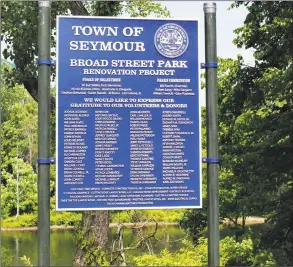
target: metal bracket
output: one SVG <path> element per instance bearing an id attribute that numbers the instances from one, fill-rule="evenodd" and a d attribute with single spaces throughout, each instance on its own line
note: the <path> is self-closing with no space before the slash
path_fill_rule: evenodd
<path id="1" fill-rule="evenodd" d="M 203 157 L 202 159 L 202 163 L 215 163 L 220 165 L 221 163 L 220 159 L 218 158 L 209 158 Z"/>
<path id="2" fill-rule="evenodd" d="M 54 164 L 56 163 L 56 159 L 54 158 L 39 158 L 37 161 L 38 164 Z"/>
<path id="3" fill-rule="evenodd" d="M 210 68 L 217 68 L 218 67 L 218 63 L 216 62 L 209 62 L 205 63 L 201 63 L 201 69 Z"/>
<path id="4" fill-rule="evenodd" d="M 49 66 L 57 64 L 56 63 L 56 61 L 55 60 L 45 59 L 40 59 L 37 61 L 38 65 L 49 65 Z"/>

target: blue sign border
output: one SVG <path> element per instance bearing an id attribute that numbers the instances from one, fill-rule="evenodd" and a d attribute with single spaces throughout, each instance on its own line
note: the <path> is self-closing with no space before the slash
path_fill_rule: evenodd
<path id="1" fill-rule="evenodd" d="M 56 43 L 56 107 L 56 211 L 76 211 L 99 210 L 128 210 L 151 209 L 174 209 L 185 208 L 189 209 L 196 208 L 202 208 L 202 169 L 201 132 L 201 107 L 198 100 L 198 116 L 199 127 L 198 128 L 199 150 L 197 154 L 198 155 L 199 177 L 199 186 L 200 184 L 199 193 L 199 200 L 200 204 L 192 206 L 165 206 L 155 207 L 151 206 L 147 207 L 131 207 L 127 206 L 123 207 L 90 208 L 59 208 L 58 206 L 59 200 L 58 195 L 59 197 L 58 185 L 59 181 L 58 168 L 59 164 L 58 149 L 58 137 L 59 139 L 58 130 L 58 115 L 59 110 L 58 108 L 59 102 L 58 96 L 59 90 L 58 86 L 59 74 L 59 30 L 59 19 L 63 18 L 70 19 L 97 19 L 101 20 L 105 19 L 118 20 L 133 20 L 156 21 L 164 21 L 168 22 L 173 21 L 176 23 L 176 21 L 193 21 L 197 22 L 199 32 L 199 19 L 184 19 L 162 18 L 138 18 L 116 17 L 110 17 L 88 16 L 61 16 L 57 16 L 56 23 L 57 34 Z M 200 87 L 200 81 L 199 72 L 194 74 L 198 76 L 198 91 Z M 198 56 L 200 49 L 200 39 L 198 33 Z M 200 63 L 198 58 L 198 70 L 200 70 Z M 169 57 L 170 60 L 177 59 Z"/>

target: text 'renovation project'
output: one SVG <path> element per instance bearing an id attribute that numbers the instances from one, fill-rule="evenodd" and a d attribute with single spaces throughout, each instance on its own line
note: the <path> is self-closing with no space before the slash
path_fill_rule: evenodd
<path id="1" fill-rule="evenodd" d="M 136 19 L 123 19 L 99 17 L 90 17 L 58 16 L 57 37 L 57 168 L 57 210 L 134 209 L 177 208 L 201 208 L 201 158 L 199 86 L 198 37 L 198 22 L 194 20 Z"/>

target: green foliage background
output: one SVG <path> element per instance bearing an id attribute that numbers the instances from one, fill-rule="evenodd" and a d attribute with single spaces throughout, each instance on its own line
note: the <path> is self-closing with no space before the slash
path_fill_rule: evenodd
<path id="1" fill-rule="evenodd" d="M 238 1 L 233 6 L 245 5 L 248 13 L 243 26 L 235 30 L 237 36 L 234 42 L 237 46 L 254 49 L 255 63 L 248 66 L 240 55 L 235 59 L 219 59 L 218 80 L 219 104 L 219 146 L 222 163 L 220 173 L 220 211 L 221 221 L 229 221 L 236 226 L 240 223 L 243 231 L 235 237 L 231 237 L 221 240 L 221 265 L 271 265 L 275 264 L 292 265 L 293 261 L 293 182 L 293 67 L 293 2 L 246 2 Z M 37 68 L 35 61 L 37 54 L 37 16 L 37 5 L 33 2 L 7 1 L 1 3 L 4 17 L 2 28 L 6 45 L 3 56 L 15 63 L 16 68 L 12 69 L 4 64 L 1 67 L 4 80 L 1 87 L 2 107 L 2 164 L 1 168 L 2 182 L 2 214 L 4 227 L 36 226 L 37 200 L 37 176 L 36 172 L 37 142 Z M 121 212 L 111 212 L 111 220 L 117 222 L 124 222 L 138 219 L 145 220 L 151 217 L 161 221 L 179 222 L 192 237 L 193 243 L 184 242 L 184 247 L 175 255 L 165 250 L 159 256 L 147 255 L 132 259 L 134 264 L 144 266 L 151 263 L 159 266 L 177 263 L 181 265 L 207 265 L 206 241 L 203 237 L 207 223 L 206 185 L 207 181 L 205 169 L 203 169 L 203 187 L 204 205 L 202 210 L 157 211 Z M 83 5 L 78 5 L 76 1 L 54 1 L 52 5 L 52 27 L 55 28 L 55 17 L 59 14 L 106 15 L 118 15 L 125 12 L 133 16 L 144 16 L 155 15 L 159 17 L 165 17 L 170 15 L 166 9 L 157 3 L 140 1 L 130 1 L 126 3 L 90 1 Z M 52 224 L 65 225 L 73 225 L 80 221 L 80 213 L 57 213 L 53 211 L 55 203 L 55 167 L 51 166 L 51 190 Z M 270 226 L 258 239 L 242 235 L 245 231 L 245 221 L 248 216 L 264 216 Z M 55 153 L 54 135 L 55 129 L 54 100 L 54 90 L 52 90 L 52 120 L 51 127 L 52 139 L 51 156 Z M 203 140 L 202 155 L 206 153 L 205 138 L 205 109 L 203 107 L 202 132 Z M 55 48 L 55 31 L 52 31 L 51 45 Z M 19 188 L 19 203 L 17 203 L 17 188 Z M 52 48 L 52 56 L 56 55 Z"/>

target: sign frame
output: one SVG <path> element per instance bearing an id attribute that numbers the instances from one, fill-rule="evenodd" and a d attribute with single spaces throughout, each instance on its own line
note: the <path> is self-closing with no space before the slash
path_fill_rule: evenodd
<path id="1" fill-rule="evenodd" d="M 61 208 L 58 206 L 59 202 L 58 193 L 59 177 L 58 172 L 59 168 L 58 142 L 59 138 L 58 124 L 59 118 L 59 18 L 76 19 L 95 19 L 126 20 L 138 20 L 161 21 L 193 21 L 197 22 L 197 28 L 198 32 L 197 36 L 198 58 L 198 72 L 193 74 L 194 76 L 198 75 L 198 82 L 197 86 L 198 90 L 198 97 L 200 93 L 200 77 L 201 63 L 199 57 L 201 49 L 200 40 L 200 20 L 196 18 L 186 18 L 182 19 L 178 18 L 155 18 L 133 17 L 120 17 L 98 16 L 79 16 L 61 15 L 57 15 L 56 18 L 56 129 L 55 133 L 56 155 L 56 180 L 55 184 L 56 190 L 55 189 L 56 199 L 56 211 L 86 211 L 109 210 L 143 210 L 172 209 L 199 209 L 203 207 L 202 190 L 202 151 L 201 116 L 201 106 L 198 98 L 198 129 L 198 133 L 199 151 L 198 150 L 199 160 L 198 164 L 199 170 L 199 190 L 198 188 L 199 196 L 199 205 L 195 206 L 166 206 L 154 207 L 150 206 L 138 207 L 105 207 L 97 208 Z M 173 60 L 175 58 L 169 58 L 169 60 Z"/>

